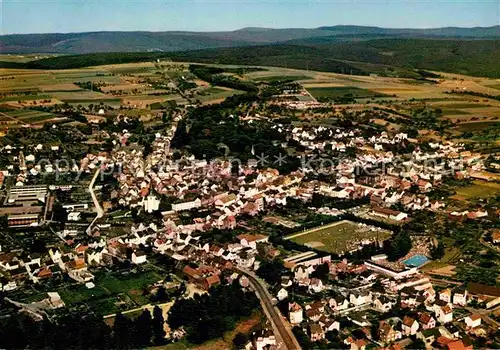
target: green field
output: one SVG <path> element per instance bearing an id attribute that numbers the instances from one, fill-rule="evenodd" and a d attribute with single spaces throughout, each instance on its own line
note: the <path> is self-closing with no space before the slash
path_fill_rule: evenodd
<path id="1" fill-rule="evenodd" d="M 349 221 L 346 220 L 327 225 L 301 233 L 291 235 L 286 238 L 296 243 L 320 250 L 337 254 L 346 253 L 357 249 L 362 241 L 367 240 L 372 240 L 383 241 L 391 236 L 391 232 L 362 225 Z"/>
<path id="2" fill-rule="evenodd" d="M 214 87 L 212 87 L 202 91 L 202 95 L 196 95 L 195 98 L 200 100 L 202 102 L 212 101 L 225 98 L 236 94 L 240 94 L 244 92 L 243 91 L 237 90 L 232 90 L 222 89 Z"/>
<path id="3" fill-rule="evenodd" d="M 464 123 L 457 125 L 457 129 L 463 132 L 476 132 L 484 130 L 488 128 L 490 128 L 494 127 L 498 128 L 497 124 L 499 123 L 498 121 L 494 121 L 492 122 L 478 122 Z"/>
<path id="4" fill-rule="evenodd" d="M 354 87 L 321 87 L 317 88 L 308 88 L 307 90 L 316 98 L 336 99 L 345 97 L 360 98 L 368 98 L 380 96 L 384 96 L 383 94 L 373 91 L 365 89 Z"/>
<path id="5" fill-rule="evenodd" d="M 476 103 L 456 103 L 452 104 L 449 104 L 443 105 L 443 109 L 453 109 L 472 108 L 480 108 L 484 107 L 484 104 Z"/>
<path id="6" fill-rule="evenodd" d="M 55 116 L 54 114 L 35 110 L 27 109 L 22 109 L 18 110 L 10 111 L 4 113 L 11 117 L 16 119 L 23 123 L 32 123 L 39 122 L 45 120 L 54 118 Z"/>
<path id="7" fill-rule="evenodd" d="M 132 274 L 118 277 L 112 276 L 104 276 L 100 278 L 96 278 L 94 282 L 96 286 L 92 289 L 88 289 L 82 285 L 58 290 L 63 301 L 68 305 L 84 304 L 97 313 L 104 315 L 114 313 L 121 310 L 134 308 L 149 303 L 149 299 L 142 292 L 143 288 L 148 286 L 160 280 L 161 276 L 154 272 L 149 271 L 144 273 Z"/>
<path id="8" fill-rule="evenodd" d="M 253 78 L 254 81 L 265 82 L 271 83 L 275 82 L 288 81 L 309 80 L 314 79 L 309 76 L 301 75 L 294 76 L 292 75 L 283 75 L 279 76 L 262 76 Z"/>
<path id="9" fill-rule="evenodd" d="M 456 115 L 467 115 L 471 114 L 469 112 L 457 109 L 447 109 L 443 110 L 443 116 Z"/>
<path id="10" fill-rule="evenodd" d="M 487 198 L 496 195 L 500 192 L 500 184 L 495 183 L 491 182 L 475 181 L 472 185 L 465 187 L 455 189 L 456 193 L 452 198 L 456 196 L 463 197 L 466 199 L 477 198 Z"/>
<path id="11" fill-rule="evenodd" d="M 0 103 L 9 102 L 25 101 L 36 100 L 45 99 L 49 99 L 53 98 L 49 95 L 45 94 L 37 95 L 39 94 L 29 94 L 31 95 L 11 96 L 10 96 L 0 99 Z"/>

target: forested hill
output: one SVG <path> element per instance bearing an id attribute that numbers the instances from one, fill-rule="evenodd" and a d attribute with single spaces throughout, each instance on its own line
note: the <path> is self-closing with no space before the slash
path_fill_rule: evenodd
<path id="1" fill-rule="evenodd" d="M 245 47 L 222 48 L 164 53 L 160 52 L 124 53 L 102 53 L 53 57 L 24 63 L 0 62 L 0 67 L 39 69 L 62 69 L 109 64 L 148 61 L 159 59 L 169 59 L 175 61 L 227 64 L 274 66 L 361 75 L 374 73 L 401 76 L 412 73 L 414 69 L 423 69 L 490 77 L 500 78 L 500 39 L 467 40 L 445 39 L 384 39 L 357 41 L 328 41 L 328 37 L 323 37 L 323 42 L 316 39 L 303 39 L 302 43 L 291 44 L 273 44 Z"/>
<path id="2" fill-rule="evenodd" d="M 103 32 L 65 33 L 7 35 L 0 36 L 0 52 L 5 53 L 49 53 L 76 54 L 102 52 L 166 52 L 213 48 L 271 44 L 283 43 L 311 39 L 315 41 L 327 36 L 331 40 L 350 41 L 367 40 L 384 37 L 391 38 L 500 38 L 500 26 L 488 27 L 460 28 L 451 27 L 427 29 L 395 29 L 363 26 L 343 25 L 314 28 L 289 28 L 281 29 L 259 28 L 245 28 L 233 31 L 219 32 L 189 32 L 185 31 L 153 32 L 138 31 L 128 32 Z"/>

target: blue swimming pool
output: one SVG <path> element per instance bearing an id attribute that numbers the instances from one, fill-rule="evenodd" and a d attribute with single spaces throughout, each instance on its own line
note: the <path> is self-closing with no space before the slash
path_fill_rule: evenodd
<path id="1" fill-rule="evenodd" d="M 404 261 L 404 264 L 409 267 L 419 267 L 423 265 L 429 261 L 429 260 L 426 256 L 422 255 L 416 255 Z"/>

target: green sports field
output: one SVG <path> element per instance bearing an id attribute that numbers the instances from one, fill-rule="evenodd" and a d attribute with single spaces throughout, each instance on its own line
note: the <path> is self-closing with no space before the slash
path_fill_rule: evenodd
<path id="1" fill-rule="evenodd" d="M 375 241 L 383 241 L 390 237 L 392 233 L 388 231 L 346 220 L 326 225 L 321 227 L 296 234 L 291 235 L 286 238 L 296 243 L 320 250 L 326 251 L 332 253 L 339 254 L 346 253 L 357 249 L 362 242 Z"/>

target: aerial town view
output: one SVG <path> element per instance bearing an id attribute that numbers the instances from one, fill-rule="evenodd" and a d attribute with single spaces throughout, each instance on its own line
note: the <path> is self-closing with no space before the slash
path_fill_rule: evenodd
<path id="1" fill-rule="evenodd" d="M 3 0 L 0 14 L 0 349 L 157 349 L 174 350 L 441 349 L 445 350 L 500 349 L 500 4 L 499 0 L 369 1 L 207 1 L 155 0 L 109 1 L 47 0 L 29 1 Z"/>

